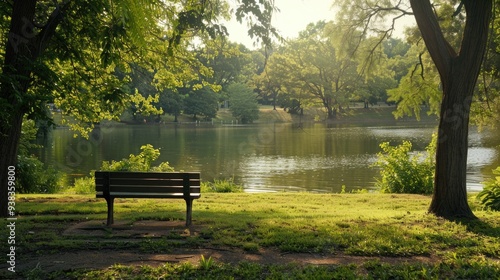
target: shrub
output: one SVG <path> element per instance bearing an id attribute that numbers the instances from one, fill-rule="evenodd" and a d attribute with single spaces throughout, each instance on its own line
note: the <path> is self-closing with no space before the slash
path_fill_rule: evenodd
<path id="1" fill-rule="evenodd" d="M 42 146 L 33 143 L 36 138 L 38 129 L 34 121 L 25 118 L 23 121 L 19 147 L 19 153 L 16 168 L 16 177 L 17 181 L 16 186 L 16 190 L 20 193 L 56 193 L 61 187 L 63 175 L 56 170 L 52 167 L 45 164 L 34 156 L 29 154 L 30 149 L 39 148 Z"/>
<path id="2" fill-rule="evenodd" d="M 152 145 L 149 144 L 141 146 L 141 153 L 137 155 L 130 154 L 128 159 L 123 159 L 119 161 L 110 161 L 112 162 L 104 161 L 103 162 L 100 170 L 107 171 L 139 171 L 150 172 L 148 171 L 157 172 L 173 172 L 174 170 L 169 164 L 168 162 L 162 162 L 160 165 L 152 167 L 151 165 L 160 155 L 159 149 L 155 149 Z"/>
<path id="3" fill-rule="evenodd" d="M 141 151 L 142 152 L 137 155 L 130 154 L 128 159 L 125 158 L 119 161 L 103 161 L 100 170 L 105 171 L 128 171 L 161 172 L 173 172 L 174 168 L 171 167 L 168 162 L 163 162 L 156 166 L 151 166 L 154 161 L 160 156 L 160 151 L 149 144 L 140 147 Z M 91 172 L 91 176 L 82 178 L 76 179 L 72 188 L 69 189 L 65 192 L 81 194 L 90 194 L 95 192 L 95 181 L 94 172 Z"/>
<path id="4" fill-rule="evenodd" d="M 62 174 L 50 166 L 47 166 L 36 158 L 37 157 L 31 156 L 19 155 L 16 171 L 17 175 L 16 191 L 20 193 L 55 193 L 59 191 L 61 187 Z"/>
<path id="5" fill-rule="evenodd" d="M 208 193 L 208 192 L 217 193 L 240 193 L 244 190 L 243 186 L 237 184 L 231 179 L 217 180 L 217 179 L 213 181 L 215 182 L 201 182 L 201 192 Z"/>
<path id="6" fill-rule="evenodd" d="M 92 171 L 90 177 L 79 178 L 75 179 L 74 186 L 66 191 L 67 193 L 86 194 L 93 194 L 95 191 L 95 177 L 93 172 Z"/>
<path id="7" fill-rule="evenodd" d="M 427 155 L 420 153 L 411 156 L 412 143 L 408 141 L 404 141 L 401 145 L 394 147 L 387 142 L 381 143 L 382 152 L 378 153 L 378 159 L 374 165 L 381 168 L 380 173 L 381 179 L 377 179 L 376 187 L 383 193 L 401 193 L 424 194 L 431 194 L 433 190 L 435 163 L 434 158 L 437 138 L 434 134 L 432 140 L 427 149 Z"/>
<path id="8" fill-rule="evenodd" d="M 496 211 L 500 211 L 500 176 L 494 176 L 496 177 L 484 183 L 485 185 L 484 189 L 477 195 L 477 199 L 479 199 L 480 203 L 487 209 Z M 500 166 L 493 170 L 494 175 L 500 175 Z"/>

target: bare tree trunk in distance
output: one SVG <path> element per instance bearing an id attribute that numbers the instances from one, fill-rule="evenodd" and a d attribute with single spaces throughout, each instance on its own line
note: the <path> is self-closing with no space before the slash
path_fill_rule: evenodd
<path id="1" fill-rule="evenodd" d="M 488 32 L 492 11 L 492 0 L 463 0 L 466 16 L 466 21 L 460 51 L 456 52 L 445 39 L 443 35 L 429 0 L 410 0 L 415 18 L 427 48 L 439 72 L 443 89 L 443 94 L 440 115 L 434 190 L 429 212 L 445 219 L 466 218 L 475 218 L 468 204 L 466 186 L 466 169 L 468 145 L 468 131 L 470 107 L 475 87 L 487 45 Z"/>

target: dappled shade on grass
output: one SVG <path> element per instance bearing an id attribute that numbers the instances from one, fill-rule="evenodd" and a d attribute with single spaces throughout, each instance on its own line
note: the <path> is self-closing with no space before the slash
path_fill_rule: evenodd
<path id="1" fill-rule="evenodd" d="M 44 258 L 66 252 L 76 252 L 84 250 L 129 250 L 134 254 L 149 253 L 168 254 L 177 249 L 211 248 L 222 250 L 239 251 L 243 254 L 257 254 L 274 249 L 281 254 L 316 254 L 324 258 L 339 256 L 359 257 L 362 263 L 354 265 L 353 273 L 370 269 L 380 272 L 378 268 L 390 266 L 389 272 L 403 270 L 399 263 L 418 261 L 419 271 L 437 266 L 437 270 L 447 271 L 443 265 L 468 266 L 474 264 L 477 270 L 498 271 L 500 221 L 498 212 L 475 210 L 480 220 L 475 222 L 447 221 L 426 213 L 431 197 L 418 195 L 277 193 L 269 194 L 226 193 L 207 193 L 202 196 L 193 208 L 193 226 L 188 234 L 181 229 L 165 229 L 164 236 L 123 236 L 118 229 L 102 227 L 101 236 L 93 237 L 94 242 L 88 242 L 89 237 L 79 234 L 62 235 L 71 225 L 91 221 L 104 221 L 106 217 L 106 203 L 90 196 L 28 195 L 19 198 L 19 221 L 17 230 L 21 233 L 32 232 L 36 234 L 19 234 L 18 251 L 20 259 L 43 254 Z M 180 221 L 184 219 L 184 205 L 175 201 L 147 199 L 116 199 L 115 218 L 125 224 L 140 224 L 142 220 Z M 393 265 L 382 263 L 366 263 L 365 258 L 389 258 L 395 260 Z M 219 263 L 222 273 L 235 273 L 230 269 Z M 451 277 L 458 274 L 432 274 Z M 270 267 L 258 267 L 263 271 L 268 271 Z M 137 269 L 130 268 L 130 273 L 136 273 Z M 163 269 L 175 271 L 180 267 Z M 471 204 L 475 207 L 475 200 L 471 198 Z M 103 270 L 94 273 L 108 273 Z"/>

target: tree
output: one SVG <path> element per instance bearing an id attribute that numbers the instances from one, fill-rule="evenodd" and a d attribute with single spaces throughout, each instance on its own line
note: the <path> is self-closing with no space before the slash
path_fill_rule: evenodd
<path id="1" fill-rule="evenodd" d="M 256 99 L 257 95 L 253 92 L 251 88 L 244 84 L 231 84 L 227 90 L 229 94 L 229 108 L 233 116 L 239 120 L 243 124 L 251 123 L 259 117 L 259 111 L 258 104 Z"/>
<path id="2" fill-rule="evenodd" d="M 487 45 L 488 32 L 492 11 L 492 0 L 475 1 L 471 0 L 463 0 L 460 5 L 464 6 L 467 17 L 463 33 L 461 48 L 458 52 L 452 48 L 441 32 L 437 19 L 433 11 L 430 1 L 424 1 L 410 0 L 414 15 L 428 50 L 439 72 L 443 89 L 443 97 L 441 105 L 438 133 L 438 143 L 436 155 L 436 171 L 434 192 L 429 212 L 446 218 L 463 217 L 474 217 L 467 201 L 466 180 L 466 171 L 468 144 L 468 130 L 470 109 L 477 80 Z"/>
<path id="3" fill-rule="evenodd" d="M 266 66 L 263 71 L 259 74 L 254 75 L 251 83 L 254 87 L 258 93 L 259 97 L 263 99 L 263 104 L 269 104 L 270 98 L 273 106 L 273 110 L 276 110 L 278 95 L 282 90 L 282 83 L 283 81 L 282 76 L 286 75 L 286 73 L 278 70 L 278 66 L 274 64 L 277 55 L 271 55 Z"/>
<path id="4" fill-rule="evenodd" d="M 166 90 L 160 94 L 160 100 L 158 106 L 162 108 L 164 112 L 170 114 L 174 116 L 174 122 L 178 122 L 178 117 L 181 113 L 183 108 L 184 101 L 183 100 L 184 96 L 173 91 L 169 90 Z"/>
<path id="5" fill-rule="evenodd" d="M 193 118 L 196 120 L 198 116 L 202 116 L 206 119 L 209 120 L 216 117 L 218 106 L 218 101 L 217 94 L 211 89 L 207 87 L 199 90 L 189 90 L 189 91 L 184 100 L 184 106 L 183 104 L 185 114 L 193 114 Z"/>
<path id="6" fill-rule="evenodd" d="M 253 83 L 257 89 L 261 96 L 271 96 L 273 99 L 273 103 L 279 102 L 277 103 L 291 114 L 302 114 L 303 109 L 305 106 L 313 103 L 314 96 L 307 91 L 302 85 L 303 81 L 297 78 L 297 74 L 300 70 L 299 65 L 294 61 L 294 57 L 290 55 L 289 48 L 286 46 L 279 49 L 270 56 L 263 72 L 259 75 L 255 77 Z"/>
<path id="7" fill-rule="evenodd" d="M 220 37 L 215 39 L 208 38 L 205 40 L 203 48 L 197 51 L 199 60 L 206 66 L 213 70 L 213 74 L 206 80 L 210 83 L 221 86 L 223 89 L 232 83 L 236 83 L 240 82 L 244 83 L 253 75 L 251 65 L 253 64 L 250 52 L 244 45 L 230 42 L 225 38 Z"/>
<path id="8" fill-rule="evenodd" d="M 47 119 L 46 102 L 56 102 L 64 111 L 83 123 L 91 125 L 103 119 L 115 119 L 126 105 L 126 95 L 122 87 L 128 81 L 119 79 L 114 73 L 118 67 L 127 72 L 130 62 L 141 58 L 154 46 L 160 48 L 151 51 L 164 62 L 166 57 L 175 58 L 175 49 L 185 41 L 187 35 L 194 36 L 198 31 L 213 35 L 226 33 L 225 28 L 215 23 L 224 10 L 221 5 L 225 1 L 151 1 L 147 0 L 91 1 L 86 0 L 70 1 L 27 0 L 23 1 L 0 1 L 2 16 L 0 20 L 0 31 L 4 50 L 0 51 L 3 61 L 1 69 L 0 86 L 0 216 L 5 217 L 9 216 L 7 205 L 8 199 L 8 184 L 7 169 L 15 167 L 23 117 L 27 114 L 30 119 Z M 270 46 L 271 35 L 277 33 L 270 25 L 274 1 L 261 1 L 237 1 L 236 16 L 239 21 L 246 19 L 250 22 L 249 33 Z M 168 60 L 164 63 L 182 68 L 183 64 Z"/>
<path id="9" fill-rule="evenodd" d="M 441 217 L 451 219 L 459 217 L 475 218 L 467 202 L 466 179 L 466 171 L 468 142 L 468 130 L 471 104 L 476 84 L 487 45 L 489 25 L 492 13 L 492 0 L 462 0 L 456 7 L 454 15 L 464 15 L 465 19 L 462 33 L 456 34 L 454 39 L 460 35 L 460 48 L 458 52 L 445 37 L 434 8 L 430 0 L 409 0 L 410 6 L 427 49 L 436 67 L 439 74 L 442 90 L 436 159 L 434 190 L 429 212 Z M 365 34 L 370 31 L 370 21 L 379 19 L 383 16 L 396 13 L 401 17 L 410 13 L 405 3 L 401 1 L 388 1 L 386 6 L 381 6 L 373 1 L 343 1 L 344 8 L 350 7 L 360 14 L 356 19 L 363 17 L 361 26 Z M 393 31 L 394 23 L 382 31 L 382 39 Z M 374 30 L 381 30 L 379 25 Z"/>
<path id="10" fill-rule="evenodd" d="M 287 88 L 288 93 L 294 92 L 298 95 L 305 95 L 314 97 L 326 110 L 328 119 L 335 119 L 340 111 L 347 105 L 352 94 L 363 82 L 357 72 L 357 62 L 345 53 L 341 46 L 348 43 L 340 41 L 336 36 L 337 26 L 331 23 L 321 22 L 309 24 L 305 30 L 300 33 L 299 38 L 288 42 L 282 53 L 270 56 L 267 73 L 270 77 L 274 76 L 282 80 L 281 86 Z M 268 90 L 278 91 L 279 82 L 268 83 Z"/>

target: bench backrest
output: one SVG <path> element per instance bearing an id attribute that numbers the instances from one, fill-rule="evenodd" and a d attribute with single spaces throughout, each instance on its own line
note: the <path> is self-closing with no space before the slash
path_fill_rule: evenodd
<path id="1" fill-rule="evenodd" d="M 115 197 L 132 198 L 185 198 L 196 199 L 200 197 L 200 173 L 162 172 L 131 172 L 109 171 L 95 171 L 96 193 L 97 198 Z"/>

